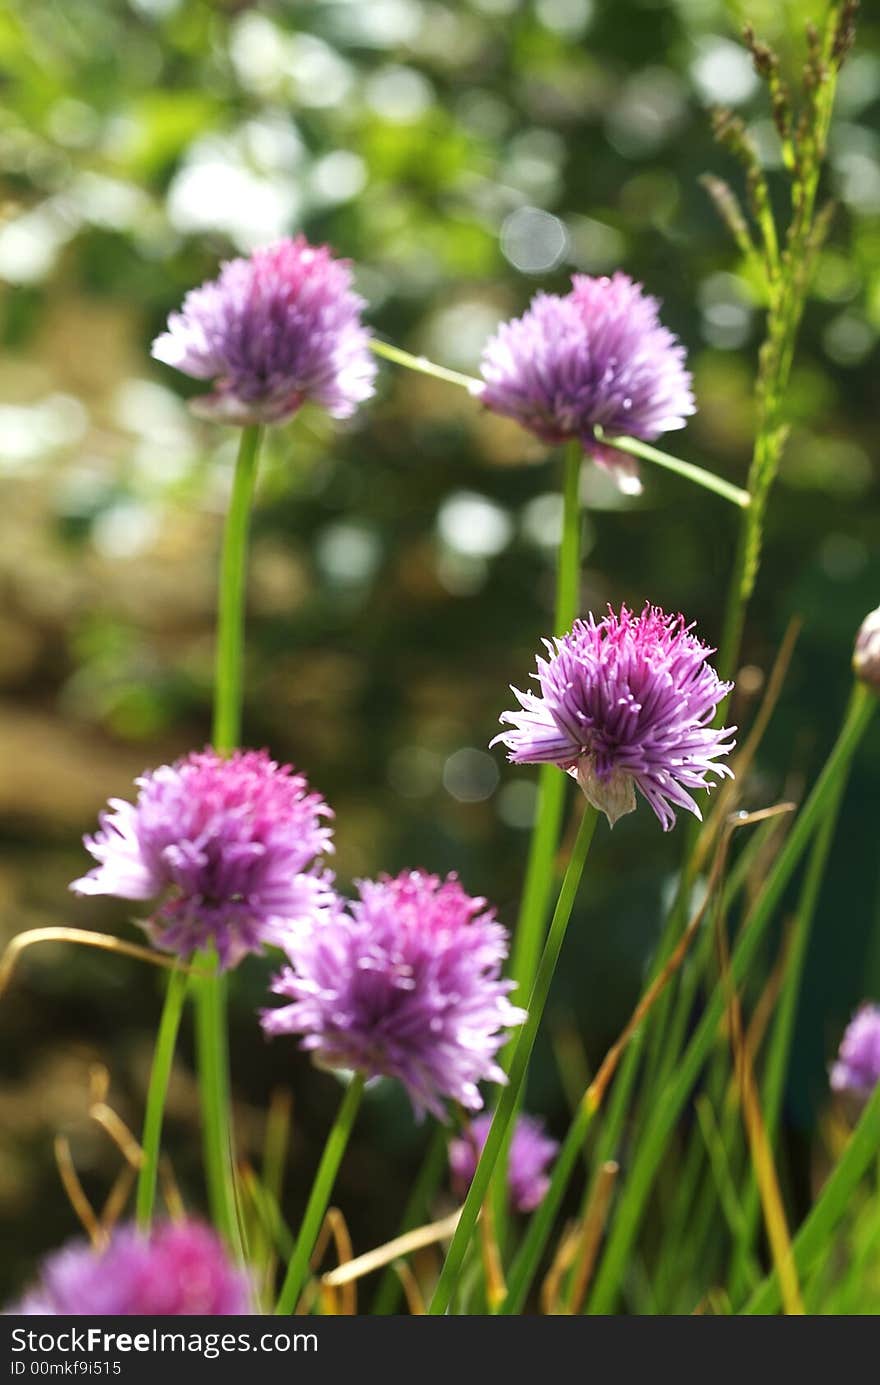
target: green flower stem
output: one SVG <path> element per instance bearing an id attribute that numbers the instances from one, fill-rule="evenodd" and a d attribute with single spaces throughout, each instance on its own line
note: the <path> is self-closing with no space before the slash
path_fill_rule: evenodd
<path id="1" fill-rule="evenodd" d="M 474 395 L 479 394 L 483 387 L 483 380 L 440 366 L 421 356 L 416 356 L 387 342 L 372 337 L 370 345 L 374 353 L 394 363 L 414 371 L 464 388 Z"/>
<path id="2" fill-rule="evenodd" d="M 429 1206 L 447 1168 L 447 1131 L 438 1123 L 431 1138 L 427 1152 L 407 1203 L 398 1232 L 399 1236 L 417 1227 L 427 1220 Z M 388 1265 L 383 1273 L 371 1309 L 372 1315 L 393 1315 L 396 1311 L 402 1291 L 402 1283 L 393 1265 Z"/>
<path id="3" fill-rule="evenodd" d="M 546 925 L 555 878 L 554 867 L 562 827 L 567 779 L 555 765 L 543 765 L 539 772 L 538 806 L 529 849 L 521 905 L 515 930 L 511 961 L 511 975 L 517 986 L 511 998 L 524 1006 L 528 1001 L 546 934 Z M 554 634 L 561 635 L 570 630 L 579 610 L 581 538 L 581 514 L 579 488 L 583 451 L 580 441 L 568 443 L 564 450 L 562 491 L 563 505 L 562 531 L 557 564 Z M 507 1170 L 513 1127 L 511 1123 L 496 1165 L 492 1188 L 495 1234 L 500 1246 L 504 1245 L 508 1215 Z M 501 1060 L 506 1069 L 512 1057 L 515 1045 L 511 1041 Z"/>
<path id="4" fill-rule="evenodd" d="M 165 1102 L 178 1032 L 189 978 L 184 969 L 176 968 L 169 976 L 164 1004 L 155 1046 L 148 1091 L 142 1141 L 142 1162 L 139 1171 L 136 1192 L 136 1215 L 138 1226 L 145 1230 L 150 1227 L 155 1197 Z"/>
<path id="5" fill-rule="evenodd" d="M 852 1204 L 852 1198 L 860 1180 L 880 1150 L 880 1084 L 878 1084 L 865 1108 L 844 1152 L 794 1239 L 792 1249 L 798 1279 L 803 1282 L 816 1267 L 820 1256 L 829 1251 L 829 1242 L 836 1226 Z M 778 1277 L 775 1270 L 763 1280 L 741 1311 L 743 1315 L 764 1315 L 776 1313 L 781 1300 Z"/>
<path id="6" fill-rule="evenodd" d="M 626 436 L 607 438 L 598 426 L 595 435 L 605 445 L 640 458 L 669 471 L 727 500 L 740 508 L 747 508 L 751 503 L 749 493 L 707 470 L 652 447 L 638 439 Z M 416 356 L 390 343 L 374 338 L 370 344 L 374 353 L 394 363 L 416 372 L 466 389 L 472 396 L 479 399 L 484 387 L 484 380 L 436 364 L 423 356 Z M 581 454 L 584 449 L 578 444 Z"/>
<path id="7" fill-rule="evenodd" d="M 430 1315 L 442 1315 L 446 1313 L 462 1267 L 503 1141 L 515 1115 L 529 1062 L 564 939 L 586 859 L 596 826 L 598 814 L 594 808 L 586 806 L 560 892 L 530 998 L 528 1016 L 520 1032 L 510 1066 L 508 1084 L 504 1089 L 497 1107 L 434 1295 L 428 1310 Z"/>
<path id="8" fill-rule="evenodd" d="M 237 747 L 240 738 L 243 677 L 243 655 L 248 533 L 258 456 L 263 430 L 255 425 L 242 430 L 224 536 L 220 568 L 214 702 L 213 741 L 215 751 L 227 755 Z M 226 979 L 220 972 L 213 952 L 203 953 L 200 964 L 211 973 L 201 978 L 196 985 L 196 1032 L 199 1079 L 202 1103 L 204 1153 L 212 1220 L 231 1247 L 241 1250 L 235 1194 L 227 1028 Z"/>
<path id="9" fill-rule="evenodd" d="M 618 1207 L 587 1310 L 598 1315 L 612 1311 L 654 1179 L 678 1117 L 711 1050 L 724 1012 L 725 998 L 720 988 L 715 991 L 669 1082 L 656 1099 L 620 1197 Z M 876 708 L 876 698 L 865 687 L 858 688 L 835 745 L 765 882 L 764 887 L 745 922 L 731 958 L 730 969 L 733 984 L 739 984 L 758 949 L 782 895 L 831 802 L 841 776 L 845 773 Z"/>
<path id="10" fill-rule="evenodd" d="M 659 450 L 637 439 L 629 437 L 607 437 L 597 428 L 597 437 L 606 446 L 652 463 L 677 475 L 727 500 L 742 510 L 748 509 L 751 502 L 749 492 L 700 467 Z"/>
<path id="11" fill-rule="evenodd" d="M 539 805 L 531 841 L 521 909 L 515 930 L 510 972 L 518 987 L 512 998 L 525 1005 L 533 982 L 545 934 L 545 925 L 553 883 L 553 865 L 559 843 L 567 778 L 553 764 L 541 768 L 539 787 Z M 554 633 L 560 637 L 570 630 L 579 611 L 581 528 L 579 484 L 583 453 L 580 443 L 575 441 L 565 448 L 563 468 L 563 527 L 558 557 Z"/>
<path id="12" fill-rule="evenodd" d="M 243 677 L 244 620 L 246 587 L 248 534 L 258 457 L 263 429 L 254 425 L 242 430 L 224 536 L 221 564 L 216 654 L 213 744 L 217 753 L 230 754 L 240 741 Z"/>
<path id="13" fill-rule="evenodd" d="M 275 1311 L 278 1315 L 291 1315 L 295 1310 L 309 1271 L 309 1264 L 331 1196 L 337 1172 L 348 1142 L 364 1089 L 364 1078 L 358 1072 L 348 1084 L 335 1121 L 327 1139 L 299 1231 L 294 1252 L 291 1258 Z"/>

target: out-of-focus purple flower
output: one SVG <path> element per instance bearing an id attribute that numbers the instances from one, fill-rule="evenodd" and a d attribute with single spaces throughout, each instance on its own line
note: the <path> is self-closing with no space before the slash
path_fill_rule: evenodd
<path id="1" fill-rule="evenodd" d="M 830 1083 L 834 1091 L 848 1091 L 861 1095 L 869 1094 L 880 1080 L 880 1007 L 876 1004 L 864 1004 L 855 1014 L 845 1031 L 836 1060 L 831 1069 Z"/>
<path id="2" fill-rule="evenodd" d="M 665 432 L 683 427 L 687 416 L 695 412 L 690 376 L 685 367 L 685 350 L 659 321 L 659 303 L 622 272 L 610 277 L 572 276 L 572 290 L 565 296 L 538 293 L 523 316 L 504 323 L 486 345 L 480 369 L 485 383 L 480 397 L 489 409 L 516 420 L 550 445 L 578 438 L 589 455 L 613 472 L 622 490 L 637 494 L 641 488 L 634 460 L 596 440 L 594 430 L 598 425 L 608 439 L 626 435 L 650 442 Z"/>
<path id="3" fill-rule="evenodd" d="M 240 1315 L 252 1312 L 251 1287 L 247 1274 L 231 1263 L 218 1237 L 209 1227 L 194 1221 L 161 1224 L 146 1234 L 129 1224 L 115 1230 L 106 1249 L 99 1253 L 84 1239 L 73 1240 L 43 1261 L 37 1284 L 20 1302 L 5 1309 L 6 1314 L 101 1316 L 136 1315 Z"/>
<path id="4" fill-rule="evenodd" d="M 730 768 L 715 762 L 734 747 L 729 738 L 735 728 L 716 729 L 712 725 L 716 707 L 733 685 L 722 682 L 707 660 L 712 650 L 695 637 L 681 616 L 670 616 L 648 605 L 638 616 L 625 607 L 597 622 L 593 617 L 576 621 L 570 634 L 545 643 L 550 657 L 537 659 L 538 694 L 513 689 L 522 709 L 506 712 L 499 719 L 515 728 L 494 738 L 506 745 L 513 763 L 554 763 L 577 779 L 589 802 L 606 814 L 610 823 L 635 809 L 637 787 L 668 831 L 675 823 L 674 805 L 702 816 L 687 788 L 711 788 L 707 775 L 732 775 Z"/>
<path id="5" fill-rule="evenodd" d="M 248 259 L 235 259 L 222 265 L 219 278 L 187 293 L 181 312 L 170 314 L 167 331 L 154 340 L 152 356 L 194 378 L 214 381 L 214 392 L 192 402 L 195 412 L 234 424 L 276 423 L 290 417 L 307 401 L 313 401 L 337 418 L 348 418 L 372 393 L 376 369 L 360 314 L 366 303 L 351 288 L 350 262 L 333 258 L 328 246 L 313 247 L 301 235 L 255 251 Z"/>
<path id="6" fill-rule="evenodd" d="M 493 1060 L 509 1029 L 526 1017 L 506 999 L 513 983 L 501 978 L 501 967 L 508 951 L 508 937 L 484 899 L 469 896 L 454 875 L 441 880 L 420 870 L 357 885 L 361 897 L 315 928 L 292 928 L 284 945 L 291 965 L 274 980 L 272 990 L 293 1003 L 264 1013 L 261 1020 L 268 1035 L 297 1034 L 322 1066 L 356 1069 L 369 1077 L 387 1076 L 402 1081 L 418 1114 L 427 1109 L 443 1120 L 446 1098 L 476 1111 L 483 1103 L 477 1084 L 485 1079 L 503 1083 L 505 1074 Z"/>
<path id="7" fill-rule="evenodd" d="M 515 1209 L 524 1213 L 532 1212 L 542 1201 L 549 1186 L 549 1167 L 558 1149 L 558 1143 L 546 1135 L 541 1121 L 526 1115 L 520 1115 L 517 1119 L 509 1148 L 508 1167 L 508 1185 L 510 1202 Z M 474 1119 L 463 1134 L 449 1142 L 449 1161 L 454 1185 L 459 1196 L 464 1197 L 472 1181 L 479 1157 L 486 1142 L 492 1118 L 488 1113 Z"/>
<path id="8" fill-rule="evenodd" d="M 70 886 L 76 893 L 113 895 L 132 900 L 159 899 L 158 908 L 144 925 L 156 946 L 185 956 L 213 944 L 224 968 L 233 967 L 247 952 L 259 952 L 264 944 L 275 942 L 279 928 L 301 920 L 313 925 L 333 899 L 330 875 L 314 863 L 317 856 L 332 849 L 331 830 L 325 820 L 333 815 L 320 795 L 310 791 L 305 777 L 272 761 L 266 751 L 237 751 L 227 759 L 208 748 L 144 775 L 136 781 L 139 791 L 135 803 L 113 798 L 99 820 L 99 831 L 84 844 L 99 864 Z"/>

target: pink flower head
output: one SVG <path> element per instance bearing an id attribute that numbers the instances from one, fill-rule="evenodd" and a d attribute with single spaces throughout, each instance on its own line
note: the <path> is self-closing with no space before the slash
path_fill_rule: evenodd
<path id="1" fill-rule="evenodd" d="M 76 893 L 113 895 L 131 900 L 159 900 L 158 906 L 145 926 L 156 946 L 185 957 L 202 947 L 215 946 L 222 966 L 231 968 L 245 955 L 275 941 L 280 928 L 296 921 L 316 922 L 332 901 L 331 877 L 316 864 L 316 857 L 332 849 L 331 830 L 325 820 L 333 815 L 319 794 L 310 792 L 305 777 L 272 761 L 266 751 L 237 751 L 226 759 L 209 748 L 144 775 L 136 781 L 139 791 L 135 803 L 113 798 L 99 820 L 99 831 L 84 843 L 99 864 L 70 886 Z"/>
<path id="2" fill-rule="evenodd" d="M 506 1031 L 526 1017 L 506 999 L 513 984 L 500 974 L 508 949 L 508 937 L 484 899 L 469 896 L 454 875 L 442 880 L 419 870 L 358 885 L 359 899 L 337 911 L 317 928 L 291 928 L 284 944 L 290 963 L 274 981 L 272 990 L 292 1003 L 263 1013 L 263 1027 L 269 1035 L 296 1034 L 324 1067 L 356 1069 L 370 1077 L 388 1076 L 403 1082 L 418 1114 L 427 1109 L 443 1120 L 445 1099 L 475 1111 L 484 1104 L 477 1084 L 485 1080 L 503 1082 L 506 1078 L 493 1058 L 507 1037 Z"/>
<path id="3" fill-rule="evenodd" d="M 219 278 L 187 293 L 181 312 L 170 314 L 167 330 L 153 342 L 153 357 L 195 378 L 215 381 L 213 392 L 194 401 L 195 412 L 240 425 L 281 422 L 310 400 L 341 420 L 352 415 L 359 404 L 371 396 L 376 369 L 360 314 L 366 303 L 351 288 L 350 262 L 333 258 L 328 246 L 313 247 L 300 235 L 256 251 L 247 259 L 237 258 L 222 265 Z"/>
<path id="4" fill-rule="evenodd" d="M 590 803 L 607 814 L 610 824 L 636 808 L 635 789 L 644 796 L 667 831 L 675 824 L 673 805 L 702 816 L 688 789 L 710 789 L 709 775 L 732 775 L 730 768 L 715 762 L 734 748 L 729 738 L 735 728 L 714 729 L 715 709 L 731 689 L 707 662 L 712 650 L 695 637 L 681 615 L 671 617 L 648 605 L 638 616 L 623 605 L 619 614 L 610 609 L 604 620 L 577 620 L 569 635 L 545 642 L 549 658 L 537 658 L 538 693 L 514 691 L 521 709 L 503 713 L 500 720 L 514 728 L 494 738 L 506 746 L 513 763 L 554 763 L 577 779 Z"/>
<path id="5" fill-rule="evenodd" d="M 159 1225 L 146 1234 L 130 1224 L 116 1229 L 106 1249 L 99 1253 L 86 1240 L 76 1239 L 48 1257 L 41 1268 L 37 1285 L 17 1304 L 5 1310 L 8 1314 L 99 1316 L 243 1315 L 251 1312 L 251 1287 L 247 1273 L 232 1264 L 214 1230 L 193 1220 Z"/>
<path id="6" fill-rule="evenodd" d="M 481 371 L 485 384 L 480 397 L 489 410 L 512 418 L 550 445 L 579 438 L 585 451 L 614 474 L 622 490 L 636 494 L 641 488 L 634 460 L 595 439 L 597 425 L 608 439 L 628 435 L 648 442 L 671 430 L 681 428 L 695 407 L 683 346 L 658 320 L 659 303 L 622 272 L 610 277 L 573 276 L 571 292 L 564 296 L 538 293 L 523 316 L 503 324 L 484 349 Z"/>

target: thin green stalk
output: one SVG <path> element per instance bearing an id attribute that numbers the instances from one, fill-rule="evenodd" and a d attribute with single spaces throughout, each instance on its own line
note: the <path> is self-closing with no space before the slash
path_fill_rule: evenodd
<path id="1" fill-rule="evenodd" d="M 589 1089 L 580 1103 L 575 1118 L 572 1122 L 555 1161 L 548 1190 L 532 1217 L 508 1278 L 508 1293 L 499 1311 L 503 1315 L 516 1315 L 521 1313 L 534 1275 L 550 1234 L 571 1176 L 581 1154 L 596 1111 L 595 1107 L 588 1098 Z"/>
<path id="2" fill-rule="evenodd" d="M 309 1264 L 331 1196 L 337 1172 L 348 1142 L 364 1089 L 364 1076 L 357 1073 L 349 1083 L 325 1145 L 302 1221 L 294 1252 L 291 1258 L 275 1311 L 278 1315 L 291 1315 L 295 1310 L 309 1271 Z"/>
<path id="3" fill-rule="evenodd" d="M 509 1275 L 507 1297 L 500 1311 L 504 1314 L 514 1314 L 521 1311 L 560 1207 L 573 1170 L 592 1124 L 593 1110 L 588 1090 L 580 1104 L 553 1167 L 547 1193 L 532 1218 Z M 643 1051 L 644 1037 L 653 1015 L 663 997 L 662 992 L 643 1022 L 631 1037 L 613 1079 L 611 1101 L 601 1127 L 592 1162 L 597 1174 L 606 1161 L 616 1157 L 631 1094 Z M 724 887 L 725 908 L 732 900 L 742 885 L 742 876 L 732 871 Z M 592 1191 L 592 1179 L 582 1202 L 582 1216 L 586 1214 Z M 663 965 L 654 964 L 647 987 L 655 983 Z"/>
<path id="4" fill-rule="evenodd" d="M 180 1022 L 189 978 L 184 969 L 176 968 L 169 976 L 164 1004 L 155 1046 L 148 1091 L 142 1141 L 142 1162 L 139 1170 L 136 1193 L 136 1216 L 140 1229 L 148 1229 L 151 1223 L 157 1180 L 165 1102 Z"/>
<path id="5" fill-rule="evenodd" d="M 213 731 L 213 746 L 220 754 L 230 754 L 240 741 L 243 672 L 244 621 L 249 523 L 262 429 L 254 426 L 242 430 L 223 542 L 219 584 Z M 204 1154 L 212 1219 L 229 1245 L 241 1251 L 234 1182 L 226 1002 L 226 978 L 218 971 L 216 954 L 206 952 L 201 959 L 209 973 L 198 981 L 196 991 L 196 1040 L 203 1119 Z"/>
<path id="6" fill-rule="evenodd" d="M 410 1194 L 397 1235 L 402 1235 L 423 1223 L 426 1219 L 429 1206 L 447 1167 L 447 1133 L 443 1126 L 438 1124 L 433 1134 L 418 1176 Z M 395 1313 L 402 1293 L 402 1283 L 393 1265 L 389 1265 L 383 1273 L 371 1309 L 373 1315 L 391 1315 Z"/>
<path id="7" fill-rule="evenodd" d="M 637 439 L 629 437 L 607 437 L 597 428 L 597 434 L 605 445 L 614 449 L 650 462 L 683 478 L 727 500 L 742 510 L 750 506 L 749 492 L 698 466 L 666 453 Z"/>
<path id="8" fill-rule="evenodd" d="M 547 765 L 541 769 L 539 806 L 531 842 L 521 909 L 514 936 L 510 973 L 518 986 L 513 998 L 524 1005 L 532 986 L 545 933 L 545 924 L 553 882 L 553 864 L 558 846 L 567 780 L 555 765 Z M 579 494 L 579 483 L 583 452 L 580 441 L 565 446 L 563 467 L 563 526 L 558 556 L 554 632 L 559 636 L 570 630 L 579 610 L 581 517 Z"/>
<path id="9" fill-rule="evenodd" d="M 633 437 L 623 436 L 606 437 L 598 425 L 595 431 L 598 439 L 608 446 L 652 463 L 681 477 L 727 500 L 741 509 L 750 505 L 750 496 L 748 492 L 699 466 L 659 450 Z M 373 338 L 370 344 L 374 353 L 396 364 L 420 374 L 459 386 L 478 399 L 485 386 L 484 380 L 438 365 L 425 357 L 412 354 L 388 342 Z M 579 443 L 571 443 L 577 446 L 581 455 L 583 450 Z"/>
<path id="10" fill-rule="evenodd" d="M 612 1310 L 659 1164 L 680 1113 L 711 1050 L 724 1011 L 725 997 L 719 987 L 712 997 L 669 1082 L 654 1103 L 653 1110 L 642 1136 L 626 1184 L 619 1197 L 617 1212 L 590 1299 L 589 1312 L 603 1314 Z M 850 761 L 875 711 L 876 699 L 865 687 L 859 687 L 837 740 L 772 869 L 744 925 L 730 961 L 731 983 L 739 985 L 758 949 L 780 899 L 828 807 L 841 776 L 846 774 Z"/>
<path id="11" fill-rule="evenodd" d="M 845 775 L 840 778 L 831 802 L 818 831 L 805 875 L 789 952 L 784 983 L 776 1008 L 776 1018 L 769 1047 L 762 1085 L 762 1112 L 768 1139 L 775 1144 L 802 977 L 815 913 L 847 780 Z M 732 1300 L 735 1304 L 746 1290 L 745 1271 L 750 1259 L 760 1211 L 760 1197 L 751 1162 L 748 1169 L 748 1184 L 744 1200 L 743 1224 L 735 1248 L 730 1278 L 730 1291 Z"/>
<path id="12" fill-rule="evenodd" d="M 511 961 L 511 975 L 516 984 L 512 999 L 526 1005 L 532 987 L 545 937 L 552 890 L 555 882 L 554 865 L 562 827 L 567 779 L 554 764 L 540 768 L 538 807 L 531 839 L 520 911 L 515 930 Z M 581 538 L 581 517 L 579 488 L 584 449 L 578 440 L 566 444 L 563 455 L 563 519 L 557 566 L 554 633 L 561 636 L 571 628 L 579 609 Z M 500 1246 L 504 1246 L 508 1216 L 507 1169 L 512 1125 L 500 1152 L 493 1183 L 494 1231 Z M 501 1058 L 505 1069 L 513 1056 L 514 1045 L 511 1041 Z"/>
<path id="13" fill-rule="evenodd" d="M 460 1273 L 503 1141 L 516 1112 L 528 1065 L 544 1010 L 598 817 L 597 810 L 588 805 L 584 811 L 560 892 L 530 998 L 528 1015 L 519 1034 L 510 1067 L 508 1084 L 504 1089 L 497 1107 L 434 1295 L 428 1310 L 431 1315 L 445 1315 Z"/>
<path id="14" fill-rule="evenodd" d="M 251 510 L 262 431 L 261 427 L 253 426 L 242 430 L 224 536 L 220 569 L 213 728 L 213 748 L 221 754 L 230 754 L 240 741 L 243 679 L 244 624 L 247 565 L 247 552 Z"/>
<path id="15" fill-rule="evenodd" d="M 796 1271 L 800 1280 L 807 1278 L 815 1268 L 820 1254 L 828 1251 L 830 1238 L 840 1220 L 851 1206 L 852 1197 L 861 1179 L 880 1149 L 880 1084 L 878 1084 L 863 1112 L 846 1148 L 793 1241 L 792 1250 Z M 778 1277 L 775 1270 L 763 1280 L 741 1311 L 743 1315 L 766 1315 L 777 1312 L 781 1299 Z"/>
<path id="16" fill-rule="evenodd" d="M 468 392 L 476 395 L 482 392 L 484 381 L 438 365 L 423 356 L 416 356 L 387 342 L 373 337 L 370 344 L 374 353 L 394 363 L 419 373 L 465 388 Z"/>

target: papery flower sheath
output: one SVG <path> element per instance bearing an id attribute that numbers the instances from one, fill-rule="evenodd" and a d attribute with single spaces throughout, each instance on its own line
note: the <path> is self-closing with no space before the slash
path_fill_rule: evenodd
<path id="1" fill-rule="evenodd" d="M 290 766 L 276 764 L 265 751 L 237 751 L 226 759 L 208 748 L 145 774 L 136 781 L 139 792 L 134 803 L 113 798 L 99 820 L 99 830 L 84 843 L 99 865 L 70 886 L 76 893 L 113 895 L 130 900 L 157 900 L 157 907 L 144 926 L 156 946 L 186 957 L 201 947 L 214 946 L 224 969 L 236 965 L 244 955 L 275 941 L 280 928 L 298 920 L 313 924 L 333 901 L 332 878 L 316 860 L 332 848 L 329 807 Z"/>
<path id="2" fill-rule="evenodd" d="M 255 251 L 248 259 L 238 258 L 223 264 L 218 278 L 188 292 L 181 311 L 169 315 L 168 329 L 153 342 L 152 356 L 194 378 L 214 381 L 214 391 L 193 401 L 195 412 L 234 424 L 276 423 L 291 417 L 307 400 L 317 404 L 335 418 L 346 419 L 372 394 L 376 368 L 369 344 L 369 334 L 360 320 L 365 301 L 352 290 L 350 263 L 334 258 L 327 246 L 311 246 L 301 235 Z"/>
<path id="3" fill-rule="evenodd" d="M 577 620 L 567 636 L 545 642 L 548 658 L 537 658 L 538 693 L 513 690 L 521 708 L 504 713 L 499 720 L 513 728 L 494 738 L 506 746 L 511 763 L 554 763 L 577 779 L 589 802 L 605 813 L 611 824 L 636 808 L 635 790 L 639 789 L 667 831 L 675 824 L 675 806 L 702 816 L 688 789 L 710 789 L 712 776 L 729 776 L 733 772 L 720 760 L 733 749 L 732 728 L 717 729 L 712 725 L 717 707 L 733 686 L 721 680 L 707 660 L 714 651 L 699 640 L 680 615 L 670 616 L 649 605 L 636 615 L 625 606 L 601 619 Z"/>
<path id="4" fill-rule="evenodd" d="M 558 1142 L 546 1136 L 542 1121 L 521 1114 L 516 1120 L 509 1148 L 507 1172 L 509 1199 L 515 1210 L 525 1213 L 535 1210 L 543 1200 L 549 1186 L 549 1168 L 558 1150 Z M 492 1117 L 487 1113 L 476 1117 L 460 1135 L 449 1142 L 449 1160 L 453 1183 L 458 1196 L 464 1197 L 471 1182 L 488 1135 Z"/>
<path id="5" fill-rule="evenodd" d="M 507 935 L 484 899 L 469 896 L 454 875 L 443 880 L 420 870 L 358 883 L 359 898 L 347 906 L 341 902 L 334 915 L 316 928 L 293 928 L 284 944 L 290 964 L 274 981 L 272 990 L 292 1003 L 263 1013 L 262 1026 L 269 1035 L 296 1034 L 322 1066 L 356 1070 L 369 1077 L 394 1077 L 404 1085 L 418 1114 L 427 1109 L 443 1120 L 445 1100 L 455 1101 L 471 1111 L 482 1108 L 479 1082 L 506 1080 L 494 1058 L 509 1029 L 526 1018 L 506 997 L 514 984 L 500 975 L 508 949 Z"/>
<path id="6" fill-rule="evenodd" d="M 847 1091 L 863 1096 L 868 1095 L 880 1080 L 880 1007 L 876 1004 L 864 1004 L 855 1014 L 846 1029 L 841 1042 L 837 1058 L 831 1069 L 830 1083 L 834 1091 Z"/>
<path id="7" fill-rule="evenodd" d="M 647 442 L 682 426 L 695 407 L 683 346 L 659 321 L 659 303 L 626 275 L 619 272 L 610 277 L 573 276 L 571 292 L 563 296 L 538 292 L 524 315 L 502 324 L 485 347 L 480 370 L 485 384 L 479 397 L 490 410 L 514 419 L 549 445 L 579 439 L 586 453 L 613 472 L 622 490 L 636 494 L 641 488 L 634 459 L 596 440 L 595 430 L 598 426 L 606 437 L 631 436 Z"/>
<path id="8" fill-rule="evenodd" d="M 251 1284 L 245 1271 L 233 1265 L 214 1230 L 200 1223 L 190 1220 L 159 1225 L 146 1234 L 131 1224 L 116 1228 L 105 1250 L 97 1251 L 84 1239 L 75 1239 L 45 1259 L 36 1284 L 20 1302 L 5 1309 L 8 1314 L 84 1316 L 154 1315 L 240 1315 L 252 1313 Z"/>

